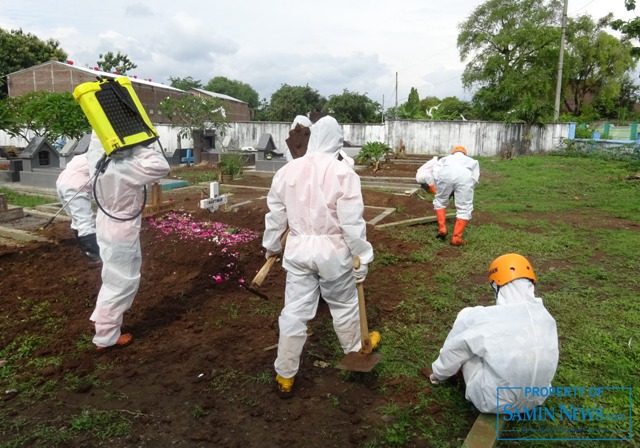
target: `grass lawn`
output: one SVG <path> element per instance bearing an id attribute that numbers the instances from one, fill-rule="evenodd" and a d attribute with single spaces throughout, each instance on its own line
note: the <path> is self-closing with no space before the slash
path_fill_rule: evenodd
<path id="1" fill-rule="evenodd" d="M 422 249 L 410 256 L 415 263 L 438 263 L 434 287 L 425 287 L 425 278 L 403 278 L 405 299 L 397 309 L 397 320 L 390 322 L 382 329 L 386 339 L 381 349 L 386 361 L 380 374 L 392 378 L 402 375 L 422 381 L 428 393 L 418 392 L 415 406 L 409 409 L 391 406 L 385 412 L 394 416 L 395 422 L 380 439 L 390 446 L 408 446 L 425 440 L 433 446 L 458 446 L 446 438 L 453 429 L 464 426 L 474 413 L 464 398 L 464 385 L 430 386 L 418 371 L 435 360 L 457 314 L 463 307 L 492 304 L 492 292 L 486 281 L 486 271 L 491 261 L 501 254 L 512 252 L 523 254 L 530 260 L 538 277 L 537 293 L 557 322 L 560 344 L 560 360 L 553 386 L 586 387 L 584 396 L 547 399 L 545 406 L 560 410 L 600 409 L 607 417 L 601 421 L 565 417 L 531 422 L 514 422 L 508 428 L 520 431 L 510 436 L 517 438 L 632 438 L 631 442 L 581 441 L 579 446 L 640 446 L 640 435 L 632 430 L 640 408 L 637 401 L 632 403 L 632 387 L 640 383 L 640 181 L 626 178 L 638 170 L 638 160 L 607 160 L 596 156 L 578 157 L 564 155 L 521 156 L 511 160 L 480 158 L 481 182 L 476 188 L 474 217 L 465 235 L 469 242 L 458 257 L 439 260 L 436 254 L 442 246 L 420 226 L 402 228 L 403 239 L 421 242 Z M 498 446 L 575 446 L 575 441 L 530 441 L 498 441 Z M 431 421 L 434 407 L 446 417 L 435 432 Z M 376 261 L 398 259 L 394 253 L 376 253 Z"/>

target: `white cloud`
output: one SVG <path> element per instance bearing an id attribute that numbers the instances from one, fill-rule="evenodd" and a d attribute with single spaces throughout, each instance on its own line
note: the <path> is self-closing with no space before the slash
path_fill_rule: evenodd
<path id="1" fill-rule="evenodd" d="M 456 47 L 458 27 L 482 2 L 477 0 L 450 0 L 446 3 L 411 0 L 339 0 L 328 0 L 312 4 L 282 0 L 200 1 L 138 0 L 134 3 L 124 0 L 83 4 L 68 0 L 46 2 L 31 0 L 14 1 L 0 0 L 3 12 L 0 25 L 4 30 L 21 28 L 43 39 L 55 38 L 78 66 L 94 66 L 100 53 L 122 51 L 139 67 L 131 74 L 169 84 L 169 77 L 192 77 L 206 83 L 215 76 L 224 76 L 250 84 L 262 98 L 267 98 L 283 84 L 311 86 L 326 97 L 347 90 L 365 94 L 388 107 L 405 100 L 411 87 L 417 87 L 420 96 L 455 96 L 470 100 L 470 95 L 461 88 L 460 76 L 464 68 Z M 568 11 L 570 16 L 589 14 L 598 19 L 611 11 L 618 17 L 626 19 L 634 15 L 625 11 L 623 0 L 572 0 Z"/>

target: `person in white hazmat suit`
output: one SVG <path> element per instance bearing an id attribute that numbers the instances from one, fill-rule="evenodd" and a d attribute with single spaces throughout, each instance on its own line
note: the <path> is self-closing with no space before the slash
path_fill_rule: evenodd
<path id="1" fill-rule="evenodd" d="M 422 188 L 429 191 L 433 194 L 436 195 L 436 190 L 433 170 L 439 159 L 436 155 L 434 157 L 421 166 L 419 168 L 416 173 L 416 182 L 421 185 Z"/>
<path id="2" fill-rule="evenodd" d="M 450 155 L 440 158 L 433 168 L 433 173 L 436 190 L 433 204 L 439 227 L 437 238 L 445 239 L 447 235 L 446 220 L 446 208 L 453 193 L 456 210 L 456 220 L 450 245 L 459 246 L 466 244 L 462 237 L 465 229 L 471 218 L 473 209 L 474 189 L 479 180 L 480 172 L 478 162 L 467 155 L 466 149 L 461 146 L 455 146 Z"/>
<path id="3" fill-rule="evenodd" d="M 466 386 L 465 396 L 480 412 L 504 414 L 520 413 L 541 405 L 546 397 L 526 393 L 525 387 L 549 388 L 556 372 L 559 356 L 556 323 L 539 298 L 535 294 L 536 277 L 528 260 L 520 254 L 505 254 L 494 260 L 489 267 L 488 280 L 495 292 L 497 305 L 469 307 L 460 311 L 448 335 L 437 359 L 432 365 L 431 382 L 437 384 L 462 372 Z"/>
<path id="4" fill-rule="evenodd" d="M 147 146 L 139 145 L 129 149 L 118 150 L 111 153 L 106 168 L 93 179 L 96 184 L 96 201 L 100 206 L 96 218 L 96 235 L 102 261 L 102 285 L 98 295 L 95 308 L 89 319 L 95 323 L 95 334 L 93 342 L 99 350 L 109 347 L 127 345 L 132 339 L 132 334 L 121 334 L 121 327 L 124 313 L 131 307 L 140 283 L 141 253 L 139 236 L 141 225 L 141 217 L 139 213 L 143 206 L 143 188 L 167 175 L 170 168 L 168 162 L 161 153 Z M 105 154 L 104 149 L 97 135 L 93 131 L 88 151 L 76 166 L 76 175 L 94 176 L 98 164 Z M 134 219 L 127 219 L 137 215 Z"/>
<path id="5" fill-rule="evenodd" d="M 337 158 L 343 141 L 341 128 L 334 118 L 328 116 L 320 119 L 313 126 L 306 154 L 288 163 L 275 173 L 267 199 L 269 211 L 265 217 L 265 229 L 263 240 L 267 258 L 282 253 L 280 238 L 288 225 L 289 231 L 283 257 L 283 266 L 287 273 L 284 304 L 279 319 L 280 332 L 277 357 L 274 364 L 279 394 L 283 399 L 292 396 L 295 376 L 299 370 L 300 358 L 307 336 L 307 322 L 316 315 L 320 294 L 330 308 L 334 329 L 344 353 L 361 350 L 361 339 L 356 282 L 363 282 L 368 272 L 368 265 L 374 259 L 373 248 L 366 238 L 366 224 L 363 218 L 364 207 L 359 176 L 348 165 Z M 380 333 L 374 331 L 369 334 L 374 347 L 380 342 Z M 354 269 L 354 256 L 360 257 L 360 269 Z"/>
<path id="6" fill-rule="evenodd" d="M 86 153 L 74 156 L 56 180 L 57 194 L 66 212 L 71 219 L 71 227 L 74 232 L 79 246 L 92 263 L 97 263 L 101 261 L 97 242 L 95 222 L 95 217 L 92 207 L 92 186 L 89 180 L 90 176 Z"/>

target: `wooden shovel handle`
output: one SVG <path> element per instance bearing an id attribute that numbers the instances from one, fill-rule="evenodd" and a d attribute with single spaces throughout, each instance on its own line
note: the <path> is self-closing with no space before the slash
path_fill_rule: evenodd
<path id="1" fill-rule="evenodd" d="M 267 260 L 263 266 L 256 275 L 251 283 L 251 287 L 256 288 L 261 286 L 269 272 L 271 268 L 277 259 L 277 256 L 270 256 Z M 281 238 L 281 246 L 284 248 L 289 231 L 288 228 L 283 234 Z"/>
<path id="2" fill-rule="evenodd" d="M 363 282 L 356 283 L 358 298 L 358 304 L 360 321 L 361 337 L 361 341 L 362 347 L 360 351 L 362 353 L 367 354 L 372 352 L 371 340 L 369 335 L 367 319 L 363 286 Z M 357 269 L 360 267 L 360 260 L 358 256 L 354 256 L 354 268 Z"/>

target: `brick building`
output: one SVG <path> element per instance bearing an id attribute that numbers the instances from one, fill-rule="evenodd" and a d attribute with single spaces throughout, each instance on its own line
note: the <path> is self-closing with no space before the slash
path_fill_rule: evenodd
<path id="1" fill-rule="evenodd" d="M 7 76 L 8 93 L 9 97 L 17 97 L 29 92 L 37 91 L 60 92 L 72 92 L 79 84 L 95 81 L 98 76 L 109 78 L 117 77 L 117 74 L 104 72 L 100 70 L 75 66 L 73 64 L 56 61 L 49 61 L 42 64 L 12 73 Z M 188 92 L 146 79 L 142 79 L 130 76 L 132 87 L 146 111 L 151 121 L 155 124 L 170 124 L 169 120 L 163 116 L 158 106 L 161 101 L 168 97 L 178 99 L 187 94 L 196 94 L 196 92 Z M 197 89 L 199 96 L 213 96 L 219 98 L 223 101 L 228 121 L 250 121 L 251 115 L 248 104 L 228 96 Z"/>

